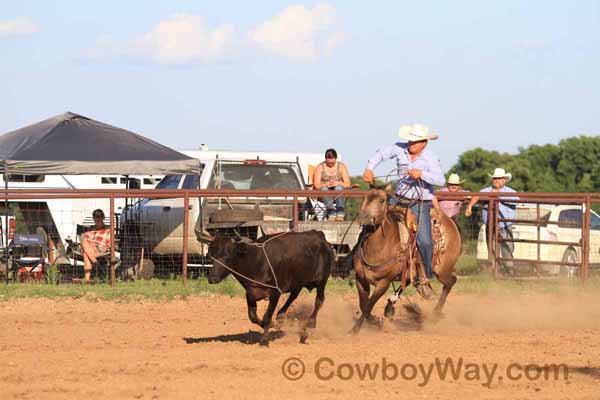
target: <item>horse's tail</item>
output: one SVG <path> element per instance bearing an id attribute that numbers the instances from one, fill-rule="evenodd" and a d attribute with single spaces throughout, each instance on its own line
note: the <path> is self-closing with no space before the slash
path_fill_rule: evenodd
<path id="1" fill-rule="evenodd" d="M 450 275 L 455 272 L 455 265 L 461 253 L 462 245 L 462 240 L 460 231 L 455 221 L 451 218 L 447 216 L 442 212 L 440 212 L 440 222 L 442 225 L 443 232 L 444 250 L 441 256 L 441 269 L 438 273 L 438 279 L 440 274 L 445 275 Z"/>
<path id="2" fill-rule="evenodd" d="M 329 264 L 330 275 L 333 271 L 336 275 L 341 273 L 344 278 L 348 274 L 347 267 L 345 264 L 345 258 L 339 260 L 339 265 L 338 262 L 337 255 L 335 250 L 330 246 L 328 246 L 327 258 L 326 262 Z"/>

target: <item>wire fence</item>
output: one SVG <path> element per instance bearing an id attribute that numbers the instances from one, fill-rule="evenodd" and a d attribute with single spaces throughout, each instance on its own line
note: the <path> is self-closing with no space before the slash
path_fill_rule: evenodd
<path id="1" fill-rule="evenodd" d="M 344 277 L 349 271 L 343 259 L 356 245 L 361 229 L 354 220 L 365 192 L 350 190 L 326 193 L 309 190 L 70 190 L 3 190 L 0 201 L 2 243 L 0 273 L 6 281 L 48 281 L 58 283 L 86 281 L 99 282 L 157 277 L 189 279 L 206 274 L 211 266 L 207 243 L 200 240 L 203 234 L 241 236 L 253 239 L 276 232 L 320 230 L 335 250 L 339 261 L 333 273 Z M 488 271 L 498 278 L 510 278 L 520 276 L 545 277 L 578 277 L 584 281 L 600 264 L 600 217 L 591 209 L 600 203 L 600 195 L 587 193 L 511 193 L 509 197 L 499 193 L 437 192 L 440 203 L 451 204 L 458 213 L 453 216 L 461 234 L 462 252 L 456 267 L 459 274 L 472 274 Z M 92 263 L 81 243 L 95 223 L 92 212 L 97 209 L 103 210 L 109 233 L 107 243 Z M 465 204 L 473 195 L 481 198 L 469 217 L 465 216 Z M 501 211 L 507 207 L 513 211 L 508 217 Z"/>

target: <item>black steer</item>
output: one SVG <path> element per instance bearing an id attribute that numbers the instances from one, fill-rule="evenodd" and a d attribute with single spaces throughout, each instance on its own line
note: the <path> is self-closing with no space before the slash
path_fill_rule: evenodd
<path id="1" fill-rule="evenodd" d="M 283 316 L 304 286 L 309 290 L 317 289 L 314 311 L 311 315 L 304 329 L 300 339 L 303 343 L 307 337 L 307 329 L 316 327 L 317 314 L 324 301 L 324 291 L 332 266 L 335 261 L 335 256 L 323 233 L 314 230 L 305 232 L 292 232 L 283 234 L 265 235 L 255 242 L 245 239 L 218 236 L 211 241 L 209 252 L 213 259 L 213 266 L 208 278 L 210 284 L 219 283 L 231 273 L 245 289 L 250 321 L 262 327 L 264 331 L 260 341 L 261 345 L 268 345 L 269 331 L 273 314 L 282 293 L 290 293 L 289 298 L 278 312 L 277 317 Z M 269 298 L 269 303 L 261 322 L 257 315 L 257 300 Z"/>

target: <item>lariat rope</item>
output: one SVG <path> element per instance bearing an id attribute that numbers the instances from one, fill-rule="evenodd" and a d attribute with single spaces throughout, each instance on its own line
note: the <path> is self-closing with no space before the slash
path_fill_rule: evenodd
<path id="1" fill-rule="evenodd" d="M 231 272 L 249 281 L 265 287 L 274 289 L 278 290 L 281 295 L 283 293 L 279 287 L 277 286 L 270 285 L 262 282 L 257 281 L 241 273 L 226 265 L 226 264 L 219 260 L 213 257 L 210 258 L 215 262 L 219 264 Z"/>
<path id="2" fill-rule="evenodd" d="M 284 293 L 281 289 L 278 283 L 278 280 L 265 248 L 268 243 L 273 240 L 285 235 L 290 232 L 283 232 L 272 237 L 261 243 L 246 243 L 247 245 L 256 247 L 261 248 L 264 255 L 266 259 L 271 273 L 275 282 L 275 286 L 268 284 L 263 282 L 257 281 L 239 272 L 228 266 L 221 261 L 213 257 L 211 259 L 224 267 L 231 272 L 249 281 L 268 288 L 276 289 L 280 294 Z"/>

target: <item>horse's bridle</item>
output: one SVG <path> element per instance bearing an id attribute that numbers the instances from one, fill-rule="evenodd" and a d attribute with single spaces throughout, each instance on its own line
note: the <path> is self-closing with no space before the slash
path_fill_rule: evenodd
<path id="1" fill-rule="evenodd" d="M 370 237 L 372 233 L 367 233 L 361 239 L 358 245 L 358 253 L 361 261 L 365 267 L 372 271 L 380 270 L 385 268 L 398 262 L 403 262 L 404 258 L 401 251 L 396 255 L 389 258 L 382 262 L 377 264 L 373 264 L 368 261 L 365 256 L 363 248 L 364 242 Z M 384 220 L 389 217 L 388 216 L 389 211 L 386 206 L 385 214 L 384 218 L 380 224 L 374 225 L 376 228 L 375 230 L 382 225 Z M 400 242 L 401 241 L 401 237 L 399 237 Z"/>
<path id="2" fill-rule="evenodd" d="M 362 263 L 367 268 L 372 271 L 380 270 L 385 268 L 398 262 L 402 262 L 404 258 L 400 254 L 391 257 L 381 263 L 377 264 L 371 264 L 366 260 L 362 246 L 362 242 L 359 247 L 359 256 Z"/>

